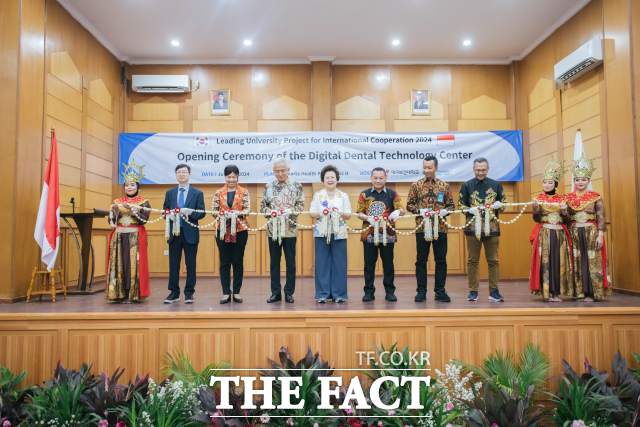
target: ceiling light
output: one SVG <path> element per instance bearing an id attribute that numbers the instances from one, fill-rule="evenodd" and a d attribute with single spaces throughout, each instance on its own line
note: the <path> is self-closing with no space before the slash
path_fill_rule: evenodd
<path id="1" fill-rule="evenodd" d="M 383 82 L 389 79 L 389 77 L 387 73 L 381 73 L 383 72 L 376 74 L 376 77 L 375 77 L 378 82 Z"/>
<path id="2" fill-rule="evenodd" d="M 401 42 L 399 39 L 393 39 L 391 42 L 392 46 L 396 47 L 400 46 Z"/>
<path id="3" fill-rule="evenodd" d="M 472 40 L 467 38 L 462 41 L 462 45 L 465 47 L 469 47 L 472 46 Z"/>
<path id="4" fill-rule="evenodd" d="M 264 82 L 266 79 L 266 77 L 264 73 L 262 72 L 255 72 L 252 77 L 253 82 L 258 83 Z"/>
<path id="5" fill-rule="evenodd" d="M 179 47 L 180 45 L 180 41 L 176 39 L 172 39 L 174 40 L 170 40 L 172 41 L 170 42 L 173 47 Z"/>
<path id="6" fill-rule="evenodd" d="M 243 45 L 246 47 L 248 47 L 252 46 L 253 42 L 251 39 L 244 39 L 243 41 Z"/>

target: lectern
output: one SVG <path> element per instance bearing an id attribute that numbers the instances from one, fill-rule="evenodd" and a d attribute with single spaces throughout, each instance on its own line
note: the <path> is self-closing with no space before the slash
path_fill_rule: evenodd
<path id="1" fill-rule="evenodd" d="M 108 211 L 93 209 L 93 212 L 77 213 L 61 213 L 60 216 L 70 228 L 71 232 L 74 237 L 77 249 L 80 255 L 77 292 L 80 293 L 86 293 L 90 292 L 94 279 L 94 270 L 95 264 L 94 253 L 92 245 L 92 227 L 94 218 L 103 218 L 108 215 Z M 69 222 L 69 218 L 73 219 L 76 225 L 78 234 Z"/>

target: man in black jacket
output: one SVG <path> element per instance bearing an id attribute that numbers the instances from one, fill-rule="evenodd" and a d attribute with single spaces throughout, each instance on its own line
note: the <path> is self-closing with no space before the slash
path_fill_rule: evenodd
<path id="1" fill-rule="evenodd" d="M 184 251 L 187 276 L 184 291 L 184 303 L 193 304 L 196 281 L 196 258 L 199 239 L 199 229 L 189 224 L 197 225 L 199 220 L 205 216 L 204 210 L 205 208 L 203 192 L 189 185 L 191 169 L 188 164 L 180 164 L 175 167 L 175 172 L 178 185 L 166 192 L 163 206 L 163 210 L 180 208 L 180 232 L 178 236 L 173 236 L 173 222 L 171 226 L 168 239 L 169 249 L 169 277 L 168 288 L 170 292 L 164 301 L 165 305 L 178 302 L 180 298 L 179 276 L 182 253 Z"/>

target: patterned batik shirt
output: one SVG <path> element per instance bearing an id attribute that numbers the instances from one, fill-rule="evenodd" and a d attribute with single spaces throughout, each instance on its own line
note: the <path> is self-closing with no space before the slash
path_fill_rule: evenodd
<path id="1" fill-rule="evenodd" d="M 260 211 L 265 214 L 269 214 L 273 210 L 277 211 L 289 209 L 292 212 L 302 212 L 304 209 L 304 197 L 303 188 L 300 183 L 290 180 L 282 183 L 276 180 L 267 184 L 265 187 L 261 204 Z M 289 215 L 289 219 L 284 236 L 286 238 L 296 236 L 296 228 L 297 215 Z M 268 225 L 268 235 L 272 238 L 272 227 L 270 222 Z"/>
<path id="2" fill-rule="evenodd" d="M 455 210 L 455 205 L 450 190 L 449 184 L 440 179 L 423 177 L 423 178 L 411 184 L 407 200 L 407 211 L 414 214 L 419 214 L 421 209 L 430 209 L 435 210 L 446 209 L 450 211 Z M 443 221 L 440 221 L 439 228 L 439 233 L 447 233 L 447 227 Z M 416 220 L 416 227 L 422 224 L 423 218 L 417 215 Z"/>

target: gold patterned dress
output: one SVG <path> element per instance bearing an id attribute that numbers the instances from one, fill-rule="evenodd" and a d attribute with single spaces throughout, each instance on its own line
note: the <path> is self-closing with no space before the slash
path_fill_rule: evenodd
<path id="1" fill-rule="evenodd" d="M 137 215 L 133 215 L 129 209 L 116 207 L 118 205 L 127 204 L 150 208 L 150 203 L 140 196 L 115 199 L 111 214 L 116 226 L 109 236 L 108 245 L 107 288 L 107 299 L 111 302 L 139 302 L 149 295 L 149 277 L 147 247 L 147 236 L 144 222 L 149 216 L 149 210 L 140 210 Z"/>
<path id="2" fill-rule="evenodd" d="M 534 199 L 540 203 L 533 208 L 533 218 L 536 223 L 530 237 L 532 245 L 532 261 L 530 275 L 530 288 L 533 294 L 542 295 L 544 300 L 560 297 L 573 298 L 575 293 L 573 284 L 571 251 L 572 241 L 568 229 L 564 223 L 568 216 L 568 212 L 560 208 L 559 204 L 565 202 L 565 196 L 557 194 L 548 194 L 543 192 L 537 195 Z"/>
<path id="3" fill-rule="evenodd" d="M 593 191 L 586 191 L 581 194 L 574 192 L 567 194 L 567 203 L 571 222 L 569 227 L 573 249 L 574 277 L 575 297 L 580 299 L 587 297 L 597 300 L 603 300 L 611 294 L 612 286 L 611 281 L 608 275 L 606 246 L 603 240 L 602 248 L 597 248 L 596 242 L 600 231 L 606 231 L 604 205 L 600 194 Z"/>

